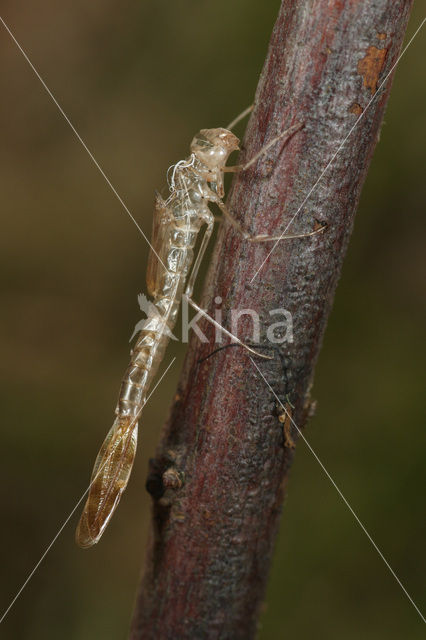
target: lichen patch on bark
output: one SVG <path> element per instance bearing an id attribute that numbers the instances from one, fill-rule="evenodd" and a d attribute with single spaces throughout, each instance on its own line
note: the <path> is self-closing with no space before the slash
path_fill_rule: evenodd
<path id="1" fill-rule="evenodd" d="M 370 46 L 367 50 L 365 57 L 359 60 L 357 68 L 358 73 L 363 76 L 363 83 L 366 88 L 371 90 L 372 96 L 376 92 L 379 76 L 383 69 L 387 53 L 387 49 L 380 49 L 374 46 Z"/>
<path id="2" fill-rule="evenodd" d="M 353 103 L 349 109 L 350 112 L 358 116 L 363 112 L 363 109 L 361 105 L 357 103 Z"/>

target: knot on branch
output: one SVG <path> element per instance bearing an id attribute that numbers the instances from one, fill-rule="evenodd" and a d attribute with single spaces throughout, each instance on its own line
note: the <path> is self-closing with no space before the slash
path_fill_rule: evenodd
<path id="1" fill-rule="evenodd" d="M 180 471 L 178 463 L 178 456 L 176 452 L 172 450 L 168 450 L 165 455 L 158 459 L 150 459 L 149 464 L 149 470 L 146 482 L 146 489 L 155 501 L 161 501 L 162 506 L 170 506 L 174 498 L 175 492 L 183 487 L 185 475 L 183 471 Z"/>

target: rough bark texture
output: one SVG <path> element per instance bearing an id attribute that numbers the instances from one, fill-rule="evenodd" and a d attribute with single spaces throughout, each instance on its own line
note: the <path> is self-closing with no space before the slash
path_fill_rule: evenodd
<path id="1" fill-rule="evenodd" d="M 319 223 L 327 223 L 326 232 L 307 238 L 280 242 L 254 281 L 250 281 L 272 246 L 247 244 L 228 224 L 221 229 L 207 281 L 204 302 L 213 316 L 215 295 L 223 299 L 223 324 L 230 328 L 230 309 L 257 309 L 266 327 L 276 321 L 269 316 L 269 309 L 286 308 L 293 316 L 294 341 L 273 352 L 274 360 L 256 360 L 268 382 L 302 428 L 308 418 L 310 403 L 309 393 L 314 368 L 352 226 L 359 195 L 377 139 L 391 85 L 391 77 L 376 96 L 377 88 L 398 58 L 411 6 L 409 0 L 284 0 L 275 26 L 245 140 L 243 157 L 247 159 L 281 131 L 300 120 L 305 126 L 287 142 L 275 145 L 252 168 L 236 177 L 227 206 L 253 232 L 276 234 L 284 229 L 359 116 L 364 116 L 296 218 L 288 233 L 311 231 Z M 131 632 L 131 639 L 249 639 L 255 636 L 258 611 L 263 597 L 286 484 L 297 434 L 283 419 L 283 411 L 242 348 L 225 349 L 200 362 L 213 348 L 214 328 L 205 322 L 199 324 L 212 343 L 203 345 L 195 336 L 190 344 L 174 405 L 148 478 L 148 487 L 154 499 L 152 536 Z M 251 336 L 251 320 L 247 316 L 239 323 L 239 337 Z M 262 344 L 267 345 L 266 335 L 261 335 Z M 363 112 L 373 95 L 374 102 Z"/>

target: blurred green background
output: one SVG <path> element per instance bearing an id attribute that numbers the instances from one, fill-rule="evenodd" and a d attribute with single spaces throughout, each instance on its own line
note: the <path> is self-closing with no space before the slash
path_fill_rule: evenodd
<path id="1" fill-rule="evenodd" d="M 140 315 L 136 295 L 145 290 L 146 244 L 9 37 L 1 27 L 1 131 L 0 168 L 2 216 L 0 240 L 2 445 L 1 450 L 1 610 L 5 609 L 85 489 L 97 449 L 110 426 L 121 376 L 128 361 L 128 340 Z M 421 606 L 425 596 L 424 515 L 425 458 L 423 372 L 424 360 L 424 255 L 421 211 L 425 198 L 425 122 L 426 86 L 419 62 L 426 55 L 426 27 L 400 63 L 379 143 L 364 190 L 354 232 L 316 374 L 317 413 L 305 434 L 415 601 Z M 3 2 L 2 15 L 143 229 L 150 235 L 154 189 L 164 187 L 166 167 L 186 154 L 192 135 L 201 127 L 224 125 L 252 101 L 279 3 L 250 0 L 113 2 L 14 1 Z M 260 629 L 261 640 L 284 638 L 424 638 L 422 621 L 303 443 L 298 447 Z M 132 479 L 118 511 L 100 544 L 90 551 L 80 551 L 73 542 L 77 511 L 4 621 L 0 637 L 17 639 L 125 639 L 144 554 L 150 502 L 143 488 L 147 467 L 172 398 L 185 350 L 171 346 L 178 359 L 144 411 L 141 443 Z M 412 34 L 422 18 L 419 2 L 414 10 L 407 35 Z"/>

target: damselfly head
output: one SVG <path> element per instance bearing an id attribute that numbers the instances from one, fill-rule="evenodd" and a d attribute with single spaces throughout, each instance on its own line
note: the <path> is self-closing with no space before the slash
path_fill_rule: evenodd
<path id="1" fill-rule="evenodd" d="M 225 165 L 228 157 L 233 151 L 239 149 L 239 139 L 229 130 L 222 128 L 215 128 L 213 129 L 202 129 L 193 139 L 191 145 L 191 152 L 205 165 L 210 168 L 217 168 Z"/>

